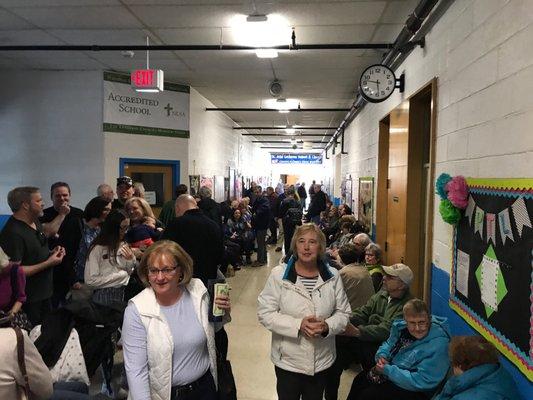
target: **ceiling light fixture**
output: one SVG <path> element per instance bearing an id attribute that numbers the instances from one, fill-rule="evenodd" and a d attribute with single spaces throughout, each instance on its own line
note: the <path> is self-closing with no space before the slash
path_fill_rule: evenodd
<path id="1" fill-rule="evenodd" d="M 291 134 L 291 135 L 296 133 L 296 129 L 290 125 L 288 125 L 285 127 L 285 131 L 287 134 Z"/>
<path id="2" fill-rule="evenodd" d="M 255 52 L 257 57 L 260 58 L 277 58 L 278 56 L 278 51 L 274 49 L 256 49 Z"/>
<path id="3" fill-rule="evenodd" d="M 246 19 L 247 22 L 265 22 L 268 20 L 268 16 L 263 14 L 250 14 L 252 15 L 248 15 Z"/>

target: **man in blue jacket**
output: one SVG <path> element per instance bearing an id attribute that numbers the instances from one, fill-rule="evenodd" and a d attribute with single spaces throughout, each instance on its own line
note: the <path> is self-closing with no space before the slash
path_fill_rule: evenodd
<path id="1" fill-rule="evenodd" d="M 411 299 L 403 307 L 404 318 L 393 323 L 390 336 L 387 341 L 382 344 L 375 355 L 376 365 L 369 371 L 360 373 L 353 381 L 348 400 L 371 400 L 379 399 L 410 400 L 428 400 L 445 377 L 449 368 L 448 345 L 450 338 L 449 327 L 445 318 L 430 315 L 427 306 L 421 299 Z"/>

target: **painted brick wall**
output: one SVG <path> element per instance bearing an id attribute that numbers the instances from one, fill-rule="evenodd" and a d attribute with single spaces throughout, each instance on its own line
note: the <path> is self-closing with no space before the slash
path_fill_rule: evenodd
<path id="1" fill-rule="evenodd" d="M 533 163 L 533 136 L 530 131 L 533 121 L 533 26 L 533 3 L 529 0 L 456 0 L 441 19 L 426 36 L 426 48 L 416 48 L 410 56 L 396 71 L 397 76 L 405 72 L 406 82 L 405 94 L 395 93 L 385 102 L 366 106 L 347 130 L 345 141 L 349 154 L 342 157 L 342 174 L 351 173 L 353 177 L 376 174 L 377 160 L 378 121 L 434 77 L 438 77 L 436 160 L 436 176 L 443 172 L 471 177 L 530 177 Z M 432 304 L 433 312 L 451 317 L 452 327 L 457 334 L 473 332 L 448 308 L 449 274 L 451 268 L 452 228 L 441 220 L 436 202 L 435 205 L 433 241 L 433 283 Z M 525 398 L 533 398 L 533 384 L 506 362 Z"/>

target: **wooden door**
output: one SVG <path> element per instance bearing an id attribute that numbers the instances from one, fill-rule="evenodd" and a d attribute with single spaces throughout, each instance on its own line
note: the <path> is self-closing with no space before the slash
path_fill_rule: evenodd
<path id="1" fill-rule="evenodd" d="M 387 225 L 385 249 L 385 263 L 389 265 L 401 262 L 405 262 L 406 244 L 407 183 L 408 161 L 408 117 L 409 115 L 408 106 L 402 105 L 390 113 L 389 136 L 389 147 L 388 151 L 389 157 L 387 189 Z"/>
<path id="2" fill-rule="evenodd" d="M 172 199 L 173 195 L 173 170 L 170 165 L 158 164 L 126 163 L 124 166 L 124 174 L 131 177 L 134 182 L 139 182 L 143 183 L 146 192 L 145 199 L 149 202 L 156 217 L 158 217 L 165 202 Z"/>

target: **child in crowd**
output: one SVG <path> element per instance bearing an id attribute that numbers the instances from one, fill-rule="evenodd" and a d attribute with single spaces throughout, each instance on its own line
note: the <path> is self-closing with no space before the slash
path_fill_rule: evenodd
<path id="1" fill-rule="evenodd" d="M 160 237 L 162 229 L 160 228 L 156 228 L 156 219 L 148 216 L 143 219 L 143 223 L 130 228 L 126 234 L 125 239 L 128 244 L 133 248 L 146 248 L 153 244 Z"/>

